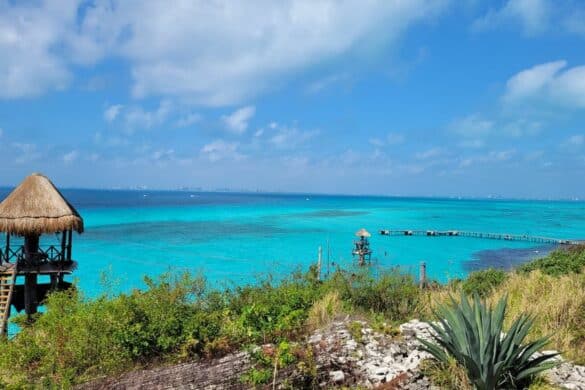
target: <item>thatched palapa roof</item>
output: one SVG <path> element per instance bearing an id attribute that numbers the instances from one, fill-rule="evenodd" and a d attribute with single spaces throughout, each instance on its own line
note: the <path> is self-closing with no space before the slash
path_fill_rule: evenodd
<path id="1" fill-rule="evenodd" d="M 75 209 L 62 195 L 49 179 L 41 174 L 35 173 L 29 176 L 0 203 L 0 231 L 18 235 L 52 233 L 69 230 L 75 230 L 81 234 L 84 228 L 83 220 Z"/>
<path id="2" fill-rule="evenodd" d="M 364 228 L 363 228 L 359 230 L 354 234 L 358 237 L 371 237 L 371 234 Z"/>

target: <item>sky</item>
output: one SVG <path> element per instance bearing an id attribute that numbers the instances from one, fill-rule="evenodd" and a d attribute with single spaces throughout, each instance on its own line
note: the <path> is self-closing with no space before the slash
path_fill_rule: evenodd
<path id="1" fill-rule="evenodd" d="M 131 0 L 59 1 L 0 0 L 0 185 L 15 185 L 32 172 L 44 172 L 60 187 L 174 189 L 179 187 L 259 191 L 422 196 L 493 196 L 531 198 L 585 198 L 585 0 L 373 0 L 243 1 Z"/>

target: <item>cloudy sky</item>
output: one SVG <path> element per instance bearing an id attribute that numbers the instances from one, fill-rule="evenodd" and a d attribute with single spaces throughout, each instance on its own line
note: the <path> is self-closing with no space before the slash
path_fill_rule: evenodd
<path id="1" fill-rule="evenodd" d="M 357 194 L 540 197 L 585 197 L 585 2 L 578 0 L 409 0 L 301 1 L 165 0 L 25 1 L 0 0 L 0 185 L 14 185 L 30 172 L 42 171 L 63 187 L 132 187 L 167 188 L 188 187 Z"/>

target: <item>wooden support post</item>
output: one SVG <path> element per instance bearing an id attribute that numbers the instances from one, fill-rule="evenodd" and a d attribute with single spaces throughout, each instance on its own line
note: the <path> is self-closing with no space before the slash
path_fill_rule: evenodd
<path id="1" fill-rule="evenodd" d="M 58 282 L 59 276 L 58 274 L 51 274 L 50 277 L 50 288 L 52 291 L 56 290 L 58 286 Z"/>
<path id="2" fill-rule="evenodd" d="M 421 289 L 424 289 L 425 288 L 427 284 L 426 271 L 426 264 L 424 261 L 420 263 L 419 280 L 419 285 Z"/>
<path id="3" fill-rule="evenodd" d="M 38 305 L 37 292 L 37 274 L 27 273 L 25 276 L 25 289 L 24 294 L 25 302 L 25 312 L 30 320 L 30 316 L 36 313 Z"/>
<path id="4" fill-rule="evenodd" d="M 318 250 L 318 254 L 317 271 L 317 280 L 320 281 L 321 279 L 321 275 L 322 257 L 322 248 L 323 247 L 319 246 Z"/>
<path id="5" fill-rule="evenodd" d="M 62 232 L 61 243 L 61 249 L 60 260 L 63 261 L 65 260 L 66 254 L 66 247 L 67 249 L 66 242 L 67 235 L 66 231 L 64 231 Z"/>
<path id="6" fill-rule="evenodd" d="M 66 260 L 70 261 L 72 259 L 71 255 L 72 257 L 71 251 L 72 253 L 72 230 L 68 230 L 68 238 L 67 255 Z"/>
<path id="7" fill-rule="evenodd" d="M 10 241 L 10 233 L 6 233 L 6 242 L 5 259 L 3 259 L 7 262 L 9 261 Z"/>
<path id="8" fill-rule="evenodd" d="M 24 294 L 25 312 L 29 317 L 37 312 L 38 303 L 37 290 L 37 273 L 26 273 L 25 278 Z M 32 264 L 37 260 L 36 257 L 38 255 L 39 243 L 39 235 L 27 235 L 24 239 L 24 244 L 26 259 L 26 263 Z"/>

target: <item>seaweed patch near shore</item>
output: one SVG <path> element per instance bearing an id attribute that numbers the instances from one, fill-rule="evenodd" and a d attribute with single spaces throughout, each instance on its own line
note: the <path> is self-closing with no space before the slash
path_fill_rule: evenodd
<path id="1" fill-rule="evenodd" d="M 545 245 L 528 248 L 506 248 L 482 250 L 474 253 L 472 259 L 464 262 L 463 265 L 464 270 L 468 272 L 485 269 L 492 268 L 504 269 L 508 270 L 540 257 L 546 256 L 558 247 L 554 245 Z"/>

